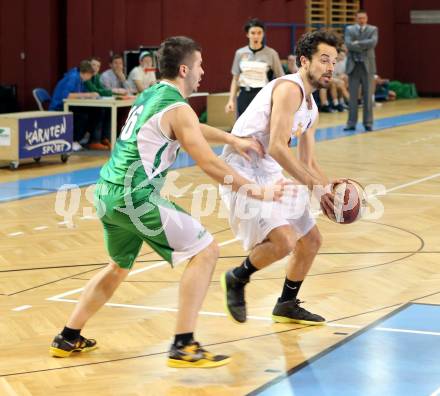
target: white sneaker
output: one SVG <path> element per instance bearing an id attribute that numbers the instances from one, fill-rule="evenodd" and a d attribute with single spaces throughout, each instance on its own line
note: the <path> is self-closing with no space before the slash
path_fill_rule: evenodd
<path id="1" fill-rule="evenodd" d="M 83 150 L 83 147 L 77 142 L 73 142 L 72 145 L 72 149 L 75 153 L 76 152 Z"/>

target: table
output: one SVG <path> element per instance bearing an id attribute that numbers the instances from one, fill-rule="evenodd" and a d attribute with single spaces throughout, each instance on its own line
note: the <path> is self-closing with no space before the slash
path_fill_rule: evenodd
<path id="1" fill-rule="evenodd" d="M 103 97 L 96 99 L 64 99 L 64 111 L 69 111 L 69 106 L 97 107 L 107 107 L 111 109 L 111 144 L 113 148 L 116 142 L 117 134 L 117 109 L 121 107 L 131 107 L 134 102 L 136 98 L 124 99 L 116 99 L 113 97 Z M 190 95 L 190 98 L 201 97 L 208 97 L 210 93 L 204 92 L 197 92 Z"/>
<path id="2" fill-rule="evenodd" d="M 70 106 L 97 107 L 106 107 L 111 109 L 111 141 L 112 149 L 116 142 L 117 134 L 117 109 L 121 107 L 131 107 L 134 102 L 136 98 L 124 99 L 116 99 L 112 97 L 105 98 L 91 99 L 64 99 L 64 111 L 69 111 Z"/>

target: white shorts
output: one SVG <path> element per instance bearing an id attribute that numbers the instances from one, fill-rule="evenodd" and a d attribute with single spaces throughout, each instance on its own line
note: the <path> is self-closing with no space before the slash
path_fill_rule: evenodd
<path id="1" fill-rule="evenodd" d="M 241 193 L 234 192 L 226 186 L 220 186 L 220 195 L 229 212 L 229 222 L 232 230 L 236 237 L 242 241 L 245 250 L 250 250 L 256 245 L 264 241 L 272 230 L 278 227 L 288 225 L 293 229 L 298 239 L 304 236 L 315 226 L 316 222 L 310 211 L 310 200 L 307 187 L 295 184 L 288 187 L 288 191 L 280 202 L 273 202 L 256 200 Z M 264 174 L 257 174 L 251 169 L 246 169 L 234 166 L 230 161 L 229 163 L 234 169 L 243 176 L 260 185 L 268 185 L 273 184 L 281 179 L 287 180 L 282 173 Z"/>

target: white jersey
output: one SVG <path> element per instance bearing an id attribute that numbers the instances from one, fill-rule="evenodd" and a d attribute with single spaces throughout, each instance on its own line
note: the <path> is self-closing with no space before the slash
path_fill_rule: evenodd
<path id="1" fill-rule="evenodd" d="M 245 112 L 239 117 L 234 126 L 231 133 L 236 136 L 241 137 L 253 137 L 260 141 L 267 153 L 270 135 L 270 119 L 273 89 L 278 80 L 282 79 L 292 81 L 298 85 L 302 90 L 303 98 L 302 102 L 297 112 L 295 113 L 291 130 L 291 138 L 295 139 L 305 132 L 312 126 L 318 115 L 318 109 L 312 95 L 311 98 L 311 107 L 310 109 L 306 99 L 304 85 L 301 77 L 299 73 L 286 75 L 273 80 L 264 87 L 256 96 L 247 108 Z M 253 168 L 265 173 L 280 173 L 282 168 L 271 156 L 267 154 L 262 159 L 253 155 L 251 163 L 238 154 L 233 151 L 232 147 L 226 145 L 223 151 L 222 157 L 226 159 L 231 166 L 243 169 Z"/>

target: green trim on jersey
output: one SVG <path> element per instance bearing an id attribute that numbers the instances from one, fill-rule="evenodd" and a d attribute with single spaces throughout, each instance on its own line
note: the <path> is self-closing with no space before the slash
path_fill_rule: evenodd
<path id="1" fill-rule="evenodd" d="M 154 160 L 153 167 L 153 171 L 157 169 L 159 166 L 161 162 L 161 158 L 162 154 L 167 147 L 169 143 L 165 143 L 157 152 Z"/>
<path id="2" fill-rule="evenodd" d="M 167 164 L 166 168 L 153 177 L 148 177 L 142 162 L 138 146 L 138 134 L 143 126 L 156 114 L 177 103 L 187 103 L 176 87 L 166 83 L 158 83 L 141 93 L 133 105 L 109 160 L 102 168 L 100 174 L 102 179 L 114 184 L 125 186 L 126 193 L 132 193 L 137 190 L 143 197 L 148 196 L 152 191 L 161 189 L 168 170 L 171 164 Z M 148 147 L 152 156 L 156 150 L 152 172 L 158 169 L 161 162 L 161 156 L 171 141 L 159 131 L 153 139 L 162 140 Z"/>

